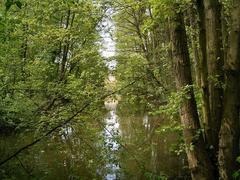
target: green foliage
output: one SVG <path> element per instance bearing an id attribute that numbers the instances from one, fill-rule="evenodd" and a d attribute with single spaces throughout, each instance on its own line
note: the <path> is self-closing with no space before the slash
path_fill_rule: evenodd
<path id="1" fill-rule="evenodd" d="M 70 127 L 62 127 L 47 139 L 47 143 L 37 145 L 31 150 L 23 152 L 19 157 L 32 175 L 31 180 L 40 177 L 53 179 L 57 176 L 55 164 L 63 173 L 66 167 L 62 162 L 71 162 L 69 169 L 70 175 L 75 178 L 86 176 L 92 179 L 97 178 L 96 172 L 98 167 L 105 166 L 105 147 L 99 146 L 104 140 L 100 134 L 103 130 L 101 126 L 96 126 L 96 120 L 102 121 L 105 110 L 103 110 L 103 100 L 98 98 L 106 93 L 105 83 L 108 73 L 105 61 L 100 52 L 101 47 L 100 40 L 101 23 L 108 7 L 105 1 L 87 1 L 45 0 L 41 1 L 19 0 L 5 0 L 5 6 L 0 7 L 0 122 L 0 133 L 9 132 L 17 133 L 14 140 L 10 141 L 11 135 L 0 140 L 1 160 L 31 141 L 35 138 L 41 136 L 73 115 L 89 101 L 93 101 L 92 106 L 86 109 L 86 113 L 90 112 L 94 119 L 90 115 L 80 114 L 71 123 L 71 133 L 65 130 Z M 29 175 L 21 166 L 16 158 L 1 168 L 0 179 L 28 179 Z M 103 168 L 102 173 L 103 177 L 107 168 Z M 48 156 L 57 157 L 50 161 Z M 77 158 L 72 161 L 72 155 Z M 71 152 L 72 149 L 81 151 Z M 95 151 L 100 152 L 96 156 Z M 55 149 L 54 153 L 51 149 Z"/>
<path id="2" fill-rule="evenodd" d="M 94 3 L 89 1 L 71 2 L 60 0 L 49 1 L 47 0 L 37 2 L 26 0 L 19 1 L 9 0 L 5 2 L 7 13 L 6 15 L 3 8 L 0 13 L 5 15 L 0 22 L 0 42 L 1 40 L 0 51 L 1 55 L 0 60 L 0 65 L 1 104 L 0 108 L 1 116 L 0 128 L 4 128 L 9 127 L 19 129 L 23 127 L 30 127 L 34 128 L 38 121 L 42 122 L 43 118 L 50 123 L 55 122 L 59 122 L 54 114 L 58 112 L 65 118 L 82 105 L 90 98 L 94 98 L 98 93 L 104 91 L 104 82 L 108 72 L 103 59 L 99 52 L 100 46 L 96 44 L 100 39 L 98 31 L 98 26 L 104 14 L 104 10 L 99 2 Z M 18 11 L 11 7 L 15 5 L 20 8 L 24 5 L 22 9 Z M 66 61 L 64 65 L 62 61 Z"/>
<path id="3" fill-rule="evenodd" d="M 164 116 L 169 119 L 169 123 L 156 129 L 156 132 L 162 135 L 165 135 L 169 133 L 176 133 L 179 135 L 177 143 L 171 145 L 170 151 L 175 153 L 178 155 L 184 154 L 186 149 L 193 150 L 194 146 L 194 142 L 198 140 L 200 135 L 202 134 L 204 130 L 202 129 L 197 130 L 195 135 L 192 140 L 192 144 L 186 145 L 183 138 L 182 133 L 184 128 L 181 124 L 179 120 L 179 114 L 181 107 L 184 102 L 190 98 L 189 91 L 194 88 L 192 87 L 194 86 L 186 86 L 180 91 L 171 93 L 168 97 L 167 104 L 159 107 L 160 108 L 155 111 L 154 111 L 149 114 L 156 115 L 154 116 L 159 115 Z M 201 95 L 199 91 L 195 90 L 197 95 L 196 97 L 198 104 L 200 110 L 201 104 L 200 105 L 201 100 Z"/>
<path id="4" fill-rule="evenodd" d="M 11 7 L 11 6 L 15 5 L 19 8 L 21 9 L 22 7 L 22 3 L 18 0 L 6 0 L 5 3 L 6 11 L 8 11 Z"/>
<path id="5" fill-rule="evenodd" d="M 236 171 L 235 171 L 233 175 L 233 179 L 239 179 L 240 177 L 240 169 Z M 236 160 L 239 165 L 240 163 L 240 156 L 238 156 L 238 158 Z"/>
<path id="6" fill-rule="evenodd" d="M 179 112 L 183 103 L 191 98 L 190 90 L 194 89 L 195 97 L 201 119 L 202 98 L 200 90 L 191 85 L 187 85 L 177 92 L 175 88 L 172 47 L 171 41 L 172 15 L 181 12 L 186 12 L 193 5 L 191 0 L 119 0 L 115 1 L 103 0 L 43 0 L 39 1 L 25 0 L 3 0 L 3 5 L 0 9 L 0 131 L 22 132 L 16 148 L 7 147 L 13 152 L 19 148 L 22 142 L 30 142 L 63 122 L 70 117 L 88 102 L 93 102 L 91 107 L 87 108 L 85 112 L 75 117 L 70 126 L 62 127 L 49 138 L 46 146 L 40 144 L 32 152 L 28 151 L 19 157 L 25 157 L 23 161 L 33 166 L 32 173 L 44 179 L 48 177 L 54 179 L 58 172 L 63 172 L 67 169 L 70 176 L 63 179 L 78 179 L 85 175 L 93 179 L 105 176 L 109 171 L 105 164 L 118 163 L 118 157 L 108 157 L 112 150 L 112 145 L 107 145 L 102 134 L 104 128 L 103 115 L 105 111 L 103 107 L 104 101 L 98 97 L 131 84 L 128 88 L 111 97 L 119 100 L 118 113 L 130 116 L 138 112 L 166 119 L 167 123 L 160 126 L 147 122 L 147 129 L 142 122 L 134 125 L 135 119 L 127 120 L 127 128 L 132 138 L 127 137 L 121 138 L 116 135 L 115 139 L 132 148 L 139 158 L 144 161 L 151 156 L 159 139 L 154 142 L 146 142 L 152 146 L 143 147 L 142 143 L 147 133 L 167 136 L 171 134 L 177 135 L 176 141 L 171 147 L 171 151 L 179 155 L 184 154 L 185 150 L 194 151 L 194 143 L 202 135 L 203 129 L 198 129 L 190 144 L 185 145 L 182 135 L 183 127 L 179 121 Z M 109 73 L 106 63 L 100 52 L 102 48 L 100 44 L 102 23 L 109 10 L 114 10 L 112 17 L 114 21 L 115 31 L 113 37 L 116 42 L 117 53 L 112 59 L 117 61 L 117 67 L 111 73 L 118 79 L 112 84 L 106 84 Z M 15 160 L 0 170 L 0 179 L 18 179 L 14 172 L 24 179 L 27 175 L 18 169 L 19 161 Z M 223 19 L 227 25 L 231 23 L 228 16 L 232 5 L 229 0 L 221 0 L 223 7 Z M 199 29 L 188 25 L 189 19 L 185 18 L 188 38 L 192 39 L 198 35 Z M 143 173 L 147 179 L 167 179 L 166 175 L 159 176 L 140 168 L 139 173 Z M 217 89 L 225 86 L 217 80 L 218 76 L 214 77 L 210 76 L 208 80 L 214 83 Z M 125 161 L 134 161 L 134 157 L 123 159 L 122 164 L 126 165 L 122 171 L 127 173 L 129 166 Z M 194 48 L 189 46 L 190 58 L 194 58 Z M 198 48 L 199 40 L 189 42 Z M 127 155 L 120 148 L 119 157 Z M 239 179 L 239 169 L 233 176 Z M 54 164 L 61 170 L 55 173 Z M 49 160 L 50 155 L 58 158 Z M 3 155 L 9 154 L 6 149 Z M 134 123 L 133 129 L 128 129 Z"/>
<path id="7" fill-rule="evenodd" d="M 182 103 L 186 100 L 190 98 L 189 91 L 189 90 L 193 88 L 193 86 L 186 85 L 181 91 L 171 93 L 168 97 L 167 104 L 163 106 L 160 106 L 159 109 L 153 112 L 150 113 L 154 115 L 160 114 L 164 114 L 168 116 L 171 120 L 175 120 L 178 119 L 179 110 L 180 110 Z"/>
<path id="8" fill-rule="evenodd" d="M 163 175 L 159 176 L 160 175 L 156 175 L 150 172 L 146 172 L 145 175 L 148 180 L 167 180 L 168 179 L 167 176 Z"/>
<path id="9" fill-rule="evenodd" d="M 122 102 L 132 104 L 138 104 L 139 106 L 151 111 L 155 110 L 162 102 L 165 102 L 169 87 L 172 87 L 174 82 L 170 81 L 172 75 L 169 70 L 171 69 L 171 60 L 169 57 L 169 44 L 166 39 L 161 38 L 165 24 L 162 24 L 163 21 L 159 21 L 159 14 L 155 13 L 154 4 L 150 1 L 128 1 L 122 0 L 115 4 L 117 10 L 121 4 L 122 6 L 129 5 L 124 9 L 120 9 L 114 16 L 116 30 L 114 35 L 116 40 L 117 52 L 116 59 L 118 63 L 115 74 L 118 87 L 121 87 L 134 81 L 137 81 L 125 92 L 121 93 Z"/>

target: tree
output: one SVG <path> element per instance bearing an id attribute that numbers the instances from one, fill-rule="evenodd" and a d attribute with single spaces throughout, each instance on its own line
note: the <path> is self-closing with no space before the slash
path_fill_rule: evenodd
<path id="1" fill-rule="evenodd" d="M 51 117 L 53 112 L 62 112 L 62 108 L 67 106 L 72 103 L 79 106 L 85 98 L 94 94 L 99 90 L 103 91 L 105 78 L 108 71 L 105 65 L 104 61 L 99 52 L 100 47 L 96 44 L 100 39 L 98 30 L 100 22 L 105 15 L 105 7 L 99 2 L 83 2 L 73 1 L 69 2 L 58 0 L 51 1 L 45 0 L 36 4 L 34 1 L 23 0 L 21 9 L 14 5 L 20 1 L 6 1 L 6 8 L 1 10 L 6 13 L 1 22 L 1 68 L 1 85 L 3 88 L 1 93 L 2 103 L 1 109 L 2 115 L 2 128 L 9 126 L 13 128 L 18 128 L 18 126 L 28 126 L 38 121 L 42 118 Z M 68 114 L 70 108 L 64 108 Z M 8 4 L 9 2 L 13 3 L 10 8 Z"/>
<path id="2" fill-rule="evenodd" d="M 220 140 L 219 145 L 219 157 L 218 155 L 219 163 L 219 167 L 220 177 L 223 179 L 232 179 L 232 174 L 237 168 L 237 164 L 236 160 L 239 155 L 239 121 L 240 93 L 239 95 L 240 89 L 239 81 L 240 79 L 240 51 L 239 53 L 240 45 L 240 1 L 234 0 L 232 6 L 233 6 L 231 16 L 231 20 L 232 20 L 230 28 L 229 41 L 229 45 L 227 53 L 227 58 L 225 61 L 225 66 L 224 70 L 225 74 L 225 84 L 224 99 L 223 103 L 224 105 L 224 109 L 220 132 L 219 136 Z"/>
<path id="3" fill-rule="evenodd" d="M 134 32 L 139 41 L 135 41 L 135 45 L 129 43 L 127 47 L 139 47 L 143 50 L 138 51 L 147 62 L 159 61 L 164 62 L 161 58 L 166 55 L 161 51 L 153 57 L 151 53 L 161 46 L 151 46 L 155 44 L 171 43 L 169 45 L 173 47 L 173 52 L 168 53 L 169 57 L 173 57 L 175 66 L 174 72 L 177 89 L 179 93 L 187 89 L 186 94 L 187 98 L 183 98 L 180 107 L 180 116 L 182 125 L 186 128 L 186 120 L 194 125 L 193 132 L 188 129 L 183 129 L 185 142 L 187 147 L 195 135 L 199 138 L 194 144 L 193 152 L 186 150 L 188 155 L 192 153 L 199 163 L 199 171 L 192 171 L 192 179 L 198 179 L 202 174 L 202 178 L 208 179 L 220 177 L 224 179 L 231 179 L 231 176 L 237 168 L 235 160 L 239 154 L 239 135 L 236 130 L 239 129 L 239 94 L 238 96 L 239 87 L 237 82 L 239 77 L 238 70 L 239 66 L 238 62 L 239 56 L 237 49 L 239 49 L 239 22 L 237 19 L 239 10 L 237 1 L 231 1 L 205 0 L 174 2 L 166 0 L 160 1 L 140 1 L 134 6 L 130 3 L 125 7 L 136 10 L 121 16 L 130 18 L 128 21 L 120 25 L 121 27 L 131 22 L 125 29 L 125 32 Z M 194 9 L 188 11 L 188 13 L 178 13 L 183 12 L 189 7 L 197 9 L 198 25 L 191 17 L 194 13 Z M 197 91 L 193 92 L 194 83 L 197 83 L 201 90 L 202 95 L 200 100 L 197 95 Z M 192 35 L 188 28 L 185 33 L 186 26 L 183 22 L 190 22 L 190 28 L 194 29 L 198 36 Z M 195 74 L 191 72 L 193 68 L 190 57 L 200 60 L 195 68 Z M 137 19 L 138 20 L 145 16 L 146 21 L 134 21 L 134 15 L 138 14 Z M 201 170 L 201 164 L 205 164 L 209 171 Z M 159 77 L 159 82 L 163 82 L 166 78 L 164 75 Z M 233 22 L 230 26 L 226 24 L 225 19 L 229 20 Z M 174 91 L 173 87 L 166 85 L 168 91 Z M 196 107 L 196 99 L 199 106 L 202 105 L 202 111 Z M 171 42 L 168 36 L 169 32 L 173 32 Z M 193 160 L 189 159 L 189 166 L 192 167 Z M 150 67 L 154 67 L 161 66 L 161 62 Z M 163 94 L 164 100 L 170 94 Z M 117 40 L 124 40 L 119 35 Z M 170 26 L 169 19 L 174 23 Z M 229 39 L 228 45 L 225 44 L 227 39 Z M 152 32 L 159 32 L 156 34 L 152 35 Z M 121 36 L 128 37 L 126 33 Z M 225 30 L 230 29 L 230 34 Z M 196 78 L 197 82 L 191 80 Z M 232 15 L 227 13 L 232 11 Z M 178 4 L 177 7 L 172 4 Z M 222 66 L 225 61 L 225 67 Z M 131 64 L 130 60 L 127 64 Z M 199 135 L 196 131 L 200 131 Z M 199 77 L 201 81 L 199 84 Z M 192 133 L 185 133 L 189 131 Z"/>
<path id="4" fill-rule="evenodd" d="M 223 50 L 221 28 L 221 6 L 218 0 L 204 0 L 205 16 L 206 38 L 206 49 L 207 67 L 203 67 L 208 69 L 208 87 L 209 97 L 210 117 L 206 123 L 205 121 L 205 126 L 206 135 L 209 146 L 213 146 L 215 155 L 218 148 L 218 134 L 220 127 L 222 115 L 223 106 L 222 102 L 223 96 L 223 62 L 224 64 L 223 55 Z"/>
<path id="5" fill-rule="evenodd" d="M 183 134 L 185 142 L 186 150 L 190 171 L 191 171 L 192 179 L 214 179 L 213 171 L 213 167 L 208 156 L 206 151 L 202 134 L 198 115 L 196 103 L 194 97 L 190 63 L 188 48 L 187 43 L 187 38 L 183 18 L 181 10 L 179 13 L 175 13 L 173 17 L 172 16 L 173 22 L 172 38 L 173 46 L 173 51 L 174 63 L 176 75 L 175 75 L 177 90 L 182 92 L 186 87 L 185 92 L 186 96 L 182 103 L 180 111 L 180 116 L 183 127 Z M 180 7 L 176 6 L 175 5 L 175 9 Z M 190 147 L 193 146 L 193 148 Z"/>

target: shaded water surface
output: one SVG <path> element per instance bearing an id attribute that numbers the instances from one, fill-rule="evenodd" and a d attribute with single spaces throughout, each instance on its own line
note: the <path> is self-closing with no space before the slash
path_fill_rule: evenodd
<path id="1" fill-rule="evenodd" d="M 111 101 L 104 104 L 108 110 L 107 114 L 97 119 L 91 118 L 89 120 L 66 127 L 59 132 L 52 135 L 33 147 L 28 149 L 5 165 L 0 170 L 0 179 L 71 179 L 104 179 L 108 180 L 121 179 L 160 179 L 160 177 L 168 177 L 168 179 L 188 179 L 184 155 L 177 156 L 169 151 L 172 144 L 177 142 L 178 136 L 174 133 L 168 133 L 163 135 L 156 133 L 156 129 L 165 124 L 164 120 L 158 117 L 149 117 L 146 113 L 137 114 L 125 113 L 123 112 L 119 113 L 117 109 L 117 102 Z M 31 133 L 23 135 L 1 136 L 0 143 L 0 153 L 2 159 L 34 139 L 34 135 Z"/>

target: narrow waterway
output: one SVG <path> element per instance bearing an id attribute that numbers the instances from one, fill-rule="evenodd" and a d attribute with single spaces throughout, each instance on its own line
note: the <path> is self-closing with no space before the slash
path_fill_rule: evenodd
<path id="1" fill-rule="evenodd" d="M 178 155 L 172 151 L 179 140 L 179 136 L 175 133 L 160 134 L 157 130 L 166 125 L 167 121 L 160 117 L 152 117 L 148 115 L 148 113 L 143 111 L 137 114 L 131 112 L 131 107 L 128 107 L 126 112 L 118 112 L 118 103 L 115 101 L 110 101 L 105 103 L 105 107 L 109 110 L 105 120 L 106 124 L 105 137 L 108 145 L 112 146 L 110 157 L 115 157 L 118 161 L 107 166 L 113 169 L 106 177 L 107 180 L 122 179 L 157 179 L 161 177 L 167 177 L 173 179 L 188 179 L 187 166 L 184 154 Z"/>
<path id="2" fill-rule="evenodd" d="M 168 179 L 188 179 L 188 172 L 184 154 L 178 155 L 172 152 L 173 146 L 179 142 L 179 138 L 178 134 L 174 133 L 161 134 L 157 133 L 157 129 L 166 124 L 166 119 L 159 117 L 153 117 L 148 115 L 144 110 L 138 109 L 138 113 L 130 110 L 134 107 L 128 105 L 119 111 L 119 102 L 113 99 L 105 100 L 103 107 L 99 107 L 98 116 L 93 116 L 91 112 L 82 117 L 80 121 L 74 122 L 61 129 L 34 146 L 27 149 L 18 156 L 4 165 L 3 169 L 0 169 L 0 179 L 26 179 L 73 180 L 78 179 L 85 180 L 96 179 L 115 180 L 119 179 L 128 180 L 149 179 L 153 180 L 168 177 Z M 24 145 L 32 142 L 45 128 L 41 128 L 39 133 L 33 132 L 27 132 L 20 134 L 9 135 L 0 137 L 0 157 L 4 159 L 15 152 Z M 115 44 L 110 32 L 114 30 L 114 23 L 109 19 L 105 19 L 103 23 L 106 29 L 101 32 L 103 48 L 101 52 L 104 57 L 111 60 L 106 62 L 109 69 L 109 82 L 113 83 L 116 79 L 111 73 L 116 67 L 116 62 L 113 58 L 115 54 Z M 112 13 L 111 10 L 106 13 Z"/>
<path id="3" fill-rule="evenodd" d="M 108 111 L 107 113 L 98 119 L 104 118 L 101 120 L 103 126 L 99 126 L 95 119 L 87 120 L 84 125 L 79 123 L 66 127 L 61 132 L 57 133 L 25 151 L 19 156 L 4 166 L 5 173 L 18 179 L 34 179 L 34 177 L 43 177 L 37 179 L 58 179 L 62 180 L 69 179 L 104 179 L 108 180 L 125 179 L 157 179 L 157 177 L 164 176 L 174 179 L 188 179 L 187 175 L 186 164 L 184 155 L 177 155 L 170 152 L 172 145 L 178 141 L 178 135 L 174 133 L 170 133 L 163 135 L 156 132 L 156 129 L 165 124 L 165 121 L 159 117 L 150 117 L 144 112 L 136 114 L 131 113 L 131 107 L 128 107 L 126 111 L 119 112 L 116 100 L 104 103 Z M 28 133 L 23 135 L 13 135 L 0 138 L 1 157 L 6 157 L 24 144 L 31 142 L 35 134 Z"/>

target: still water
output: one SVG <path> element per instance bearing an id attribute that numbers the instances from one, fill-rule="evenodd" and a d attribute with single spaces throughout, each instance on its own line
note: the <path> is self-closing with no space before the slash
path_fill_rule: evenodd
<path id="1" fill-rule="evenodd" d="M 107 112 L 104 116 L 91 117 L 83 121 L 74 123 L 71 126 L 65 127 L 59 132 L 52 135 L 36 145 L 26 150 L 18 156 L 0 168 L 0 179 L 51 179 L 55 180 L 94 179 L 101 179 L 110 180 L 121 179 L 126 180 L 131 179 L 135 180 L 142 179 L 188 179 L 188 172 L 184 154 L 176 155 L 170 151 L 173 144 L 177 143 L 179 136 L 175 133 L 159 134 L 156 130 L 163 125 L 167 123 L 159 117 L 149 117 L 146 112 L 138 113 L 130 113 L 132 108 L 127 108 L 127 111 L 118 112 L 118 106 L 116 101 L 104 102 Z M 20 147 L 32 141 L 35 137 L 31 132 L 23 135 L 2 136 L 0 139 L 0 147 L 1 159 L 6 157 Z"/>

